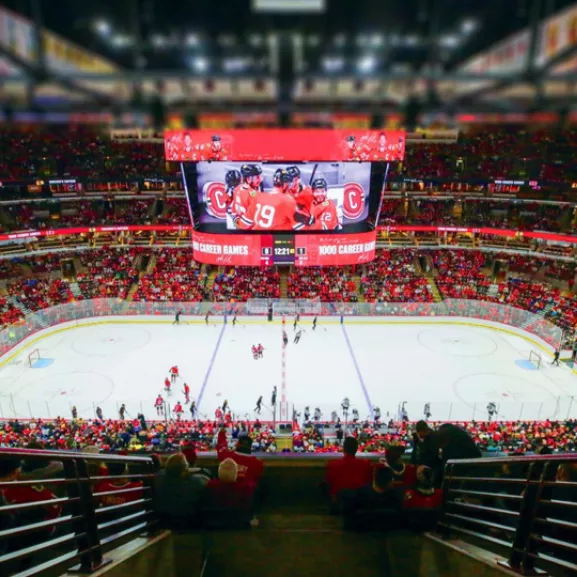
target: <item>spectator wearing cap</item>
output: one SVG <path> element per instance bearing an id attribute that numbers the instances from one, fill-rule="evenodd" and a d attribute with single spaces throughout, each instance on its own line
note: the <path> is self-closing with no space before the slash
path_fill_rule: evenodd
<path id="1" fill-rule="evenodd" d="M 157 473 L 155 480 L 154 506 L 165 525 L 172 527 L 191 527 L 198 521 L 198 510 L 203 492 L 208 482 L 208 478 L 200 474 L 191 473 L 187 459 L 183 453 L 175 453 L 168 458 L 165 469 Z"/>
<path id="2" fill-rule="evenodd" d="M 355 456 L 358 450 L 358 441 L 353 437 L 346 437 L 343 443 L 343 458 L 341 459 L 328 461 L 325 474 L 325 483 L 328 489 L 331 500 L 335 503 L 340 492 L 344 490 L 353 490 L 358 489 L 370 483 L 372 478 L 372 466 L 371 462 L 365 459 L 360 459 Z"/>
<path id="3" fill-rule="evenodd" d="M 217 442 L 217 453 L 218 459 L 221 463 L 227 459 L 231 459 L 237 464 L 238 472 L 237 470 L 239 480 L 246 480 L 257 486 L 263 474 L 263 464 L 261 460 L 251 455 L 252 443 L 253 442 L 250 436 L 239 436 L 236 447 L 236 451 L 229 450 L 227 442 L 226 429 L 222 426 L 218 433 Z"/>
<path id="4" fill-rule="evenodd" d="M 220 464 L 218 470 L 218 478 L 210 480 L 207 485 L 203 508 L 205 522 L 210 526 L 230 526 L 245 525 L 250 522 L 253 516 L 253 507 L 254 495 L 256 487 L 255 483 L 246 477 L 240 478 L 238 464 L 231 458 L 226 458 Z"/>

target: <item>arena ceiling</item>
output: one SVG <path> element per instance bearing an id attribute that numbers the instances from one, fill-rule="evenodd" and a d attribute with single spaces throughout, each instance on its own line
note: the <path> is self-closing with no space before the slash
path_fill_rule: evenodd
<path id="1" fill-rule="evenodd" d="M 529 25 L 533 0 L 326 0 L 326 11 L 319 13 L 255 13 L 251 8 L 251 0 L 123 0 L 52 0 L 48 3 L 39 2 L 44 23 L 51 30 L 128 68 L 138 67 L 151 70 L 172 70 L 189 69 L 200 73 L 208 71 L 234 75 L 265 72 L 269 66 L 268 37 L 275 32 L 300 37 L 302 73 L 380 73 L 398 69 L 416 71 L 433 64 L 441 70 L 451 70 L 461 62 L 508 35 Z M 575 0 L 539 0 L 542 18 L 571 4 Z M 35 0 L 4 0 L 6 6 L 32 18 Z"/>

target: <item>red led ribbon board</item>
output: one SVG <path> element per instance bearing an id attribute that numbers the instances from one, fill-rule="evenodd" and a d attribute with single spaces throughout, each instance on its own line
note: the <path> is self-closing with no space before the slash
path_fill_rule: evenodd
<path id="1" fill-rule="evenodd" d="M 327 235 L 299 235 L 295 237 L 295 266 L 340 266 L 358 264 L 370 262 L 375 258 L 376 238 L 376 232 L 372 231 L 367 233 Z"/>
<path id="2" fill-rule="evenodd" d="M 193 258 L 198 262 L 217 265 L 250 266 L 269 266 L 279 263 L 293 263 L 298 266 L 316 266 L 349 265 L 369 262 L 375 258 L 376 232 L 352 234 L 322 235 L 282 235 L 283 240 L 279 243 L 279 237 L 271 235 L 234 235 L 203 233 L 194 231 L 192 236 L 193 240 Z"/>
<path id="3" fill-rule="evenodd" d="M 404 157 L 406 139 L 404 132 L 395 130 L 373 131 L 368 130 L 270 129 L 240 130 L 225 131 L 211 130 L 178 130 L 165 132 L 165 154 L 167 160 L 197 162 L 203 161 L 272 162 L 312 162 L 316 161 L 343 162 L 380 162 L 401 161 Z"/>

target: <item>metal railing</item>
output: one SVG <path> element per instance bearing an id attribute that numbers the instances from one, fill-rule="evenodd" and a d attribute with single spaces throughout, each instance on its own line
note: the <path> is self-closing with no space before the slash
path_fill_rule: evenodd
<path id="1" fill-rule="evenodd" d="M 250 303 L 204 302 L 127 301 L 111 298 L 78 301 L 62 304 L 27 315 L 21 323 L 0 330 L 0 354 L 6 353 L 27 337 L 42 329 L 65 322 L 81 320 L 94 317 L 149 315 L 174 315 L 179 309 L 183 316 L 202 316 L 209 312 L 213 317 L 233 314 L 262 316 L 270 305 L 281 314 L 292 314 L 293 309 L 304 314 L 316 314 L 324 316 L 343 317 L 363 316 L 374 317 L 457 317 L 478 319 L 500 323 L 521 329 L 540 338 L 552 347 L 556 347 L 562 342 L 563 330 L 542 316 L 513 306 L 477 300 L 457 299 L 448 299 L 438 303 L 365 303 L 323 302 L 301 299 L 251 299 Z M 294 303 L 287 312 L 288 303 Z"/>
<path id="2" fill-rule="evenodd" d="M 0 522 L 0 576 L 24 573 L 35 574 L 44 569 L 58 567 L 63 573 L 72 568 L 84 573 L 93 571 L 106 564 L 105 553 L 140 535 L 149 533 L 156 527 L 157 519 L 152 507 L 152 498 L 154 473 L 152 460 L 147 457 L 139 457 L 22 449 L 0 449 Z M 120 474 L 109 474 L 104 466 L 115 470 L 127 469 Z"/>
<path id="3" fill-rule="evenodd" d="M 444 478 L 444 507 L 439 529 L 444 536 L 458 536 L 481 543 L 484 548 L 496 548 L 508 558 L 506 566 L 524 575 L 533 574 L 539 569 L 546 568 L 553 574 L 566 572 L 576 574 L 577 568 L 577 455 L 564 454 L 560 455 L 458 460 L 447 462 Z"/>

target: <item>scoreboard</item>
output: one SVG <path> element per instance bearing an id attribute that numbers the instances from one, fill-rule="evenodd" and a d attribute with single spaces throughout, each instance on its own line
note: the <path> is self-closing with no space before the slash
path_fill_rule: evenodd
<path id="1" fill-rule="evenodd" d="M 369 262 L 374 259 L 376 243 L 376 231 L 351 234 L 272 234 L 216 234 L 193 231 L 193 251 L 195 260 L 206 264 L 245 266 L 270 266 L 280 264 L 293 264 L 297 266 L 334 266 L 356 264 Z"/>

